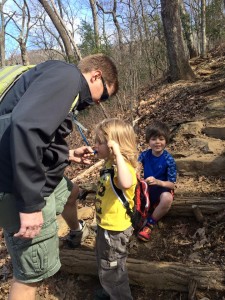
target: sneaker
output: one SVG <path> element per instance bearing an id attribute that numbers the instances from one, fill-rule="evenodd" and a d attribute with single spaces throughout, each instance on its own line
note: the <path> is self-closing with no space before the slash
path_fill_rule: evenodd
<path id="1" fill-rule="evenodd" d="M 88 236 L 89 235 L 89 231 L 88 228 L 86 224 L 83 220 L 79 220 L 80 225 L 81 223 L 82 229 L 79 231 L 74 232 L 76 233 L 72 233 L 70 232 L 67 238 L 67 243 L 70 248 L 74 248 L 78 247 L 81 243 L 82 241 L 83 243 Z"/>
<path id="2" fill-rule="evenodd" d="M 141 239 L 141 240 L 146 242 L 150 240 L 151 234 L 153 227 L 153 225 L 151 224 L 146 224 L 146 225 L 138 234 L 138 238 Z"/>
<path id="3" fill-rule="evenodd" d="M 95 291 L 95 293 L 94 300 L 110 300 L 110 297 L 106 291 L 102 288 L 101 288 Z"/>

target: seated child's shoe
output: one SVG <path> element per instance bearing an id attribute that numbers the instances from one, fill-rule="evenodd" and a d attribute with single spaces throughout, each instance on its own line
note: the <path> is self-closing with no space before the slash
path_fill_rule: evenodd
<path id="1" fill-rule="evenodd" d="M 145 227 L 138 233 L 138 238 L 141 239 L 141 240 L 146 242 L 150 240 L 151 234 L 153 227 L 153 225 L 148 223 L 147 223 Z"/>
<path id="2" fill-rule="evenodd" d="M 86 224 L 83 220 L 79 220 L 79 222 L 82 228 L 79 230 L 71 232 L 71 230 L 67 238 L 67 243 L 70 248 L 74 248 L 78 247 L 81 243 L 82 242 L 84 242 L 86 238 L 87 238 L 89 234 L 89 230 Z"/>

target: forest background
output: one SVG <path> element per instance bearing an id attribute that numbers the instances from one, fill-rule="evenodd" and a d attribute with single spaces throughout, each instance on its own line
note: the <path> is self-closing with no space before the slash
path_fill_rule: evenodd
<path id="1" fill-rule="evenodd" d="M 162 77 L 171 82 L 183 79 L 194 79 L 195 75 L 189 65 L 189 59 L 197 56 L 206 57 L 208 51 L 224 42 L 225 36 L 225 20 L 224 1 L 220 0 L 137 0 L 109 0 L 105 1 L 87 0 L 76 1 L 62 0 L 0 0 L 0 66 L 19 64 L 36 64 L 51 59 L 59 59 L 72 63 L 76 63 L 83 57 L 89 54 L 101 52 L 108 54 L 113 58 L 119 70 L 120 82 L 120 91 L 116 98 L 102 106 L 104 114 L 97 108 L 93 113 L 93 118 L 99 120 L 99 116 L 110 116 L 130 110 L 131 120 L 135 112 L 135 108 L 140 97 L 141 87 L 148 85 L 154 80 Z"/>
<path id="2" fill-rule="evenodd" d="M 217 82 L 217 75 L 211 75 L 209 87 L 224 85 L 224 66 L 225 16 L 224 1 L 220 0 L 117 0 L 98 1 L 94 0 L 0 0 L 0 67 L 17 64 L 36 64 L 51 59 L 58 59 L 72 63 L 76 63 L 83 57 L 89 54 L 102 52 L 111 56 L 117 65 L 119 73 L 120 87 L 118 95 L 101 105 L 101 110 L 98 105 L 90 110 L 82 112 L 79 118 L 88 129 L 105 117 L 117 116 L 129 120 L 141 131 L 154 114 L 153 110 L 155 105 L 157 111 L 156 116 L 166 119 L 170 126 L 173 121 L 177 123 L 191 119 L 190 116 L 195 115 L 198 109 L 207 107 L 205 99 L 207 95 L 202 96 L 201 91 L 207 90 L 207 76 L 220 65 L 222 72 Z M 52 291 L 61 295 L 58 299 L 83 299 L 83 290 L 89 295 L 86 299 L 92 299 L 92 284 L 89 293 L 85 279 L 74 283 L 74 278 L 64 273 L 56 276 L 40 287 L 39 294 L 41 299 L 57 299 L 53 296 L 48 296 Z M 0 261 L 1 273 L 0 299 L 6 299 L 8 292 L 8 283 L 7 278 L 11 279 L 10 264 L 0 230 L 0 246 L 1 250 Z M 159 239 L 167 242 L 166 250 L 159 247 L 157 240 L 153 243 L 149 261 L 153 259 L 155 248 L 167 261 L 172 252 L 171 260 L 179 261 L 179 257 L 175 260 L 173 242 L 169 248 L 170 228 L 165 234 L 166 239 Z M 167 291 L 163 294 L 160 290 L 152 299 L 187 299 L 187 295 L 182 296 L 179 292 L 169 295 Z M 216 231 L 218 238 L 212 237 L 220 245 L 222 258 L 217 260 L 224 262 L 224 250 L 221 235 L 224 240 L 223 227 Z M 140 290 L 135 286 L 133 292 L 137 299 L 151 299 L 146 291 Z M 210 70 L 202 72 L 199 62 L 209 63 L 210 58 L 213 66 Z M 218 62 L 215 68 L 216 57 L 212 55 L 212 49 L 218 49 Z M 180 224 L 175 223 L 174 228 L 186 228 L 186 222 Z M 218 300 L 224 299 L 216 293 L 209 299 Z M 198 186 L 195 179 L 193 186 L 199 189 L 204 185 L 201 181 Z M 157 95 L 162 103 L 161 110 L 157 106 Z M 204 258 L 210 257 L 203 252 L 201 262 L 205 263 Z M 186 141 L 182 134 L 182 140 L 178 140 L 179 146 Z M 181 177 L 179 181 L 183 184 L 188 179 Z M 151 110 L 146 108 L 144 104 L 148 105 L 151 101 Z M 77 289 L 81 296 L 73 296 Z M 218 254 L 213 254 L 211 258 L 216 259 Z M 170 98 L 166 93 L 171 88 Z M 196 299 L 205 299 L 202 294 Z M 179 80 L 177 86 L 171 84 Z M 78 139 L 73 139 L 77 147 Z M 215 98 L 210 95 L 210 99 L 214 102 Z M 193 219 L 190 228 L 194 228 Z M 189 65 L 192 58 L 192 69 Z M 75 171 L 71 170 L 71 178 Z M 224 184 L 220 187 L 224 192 Z M 179 90 L 183 90 L 183 97 Z M 185 119 L 182 114 L 185 110 Z M 66 291 L 61 287 L 65 285 Z M 203 76 L 199 76 L 201 70 Z M 215 185 L 213 180 L 210 184 Z"/>

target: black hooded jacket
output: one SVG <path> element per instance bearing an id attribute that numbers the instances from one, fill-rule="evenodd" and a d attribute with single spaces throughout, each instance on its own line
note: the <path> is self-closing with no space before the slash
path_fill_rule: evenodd
<path id="1" fill-rule="evenodd" d="M 60 61 L 47 61 L 36 66 L 24 74 L 9 91 L 4 98 L 0 106 L 0 116 L 12 112 L 9 124 L 0 142 L 0 192 L 13 193 L 16 197 L 18 207 L 20 212 L 28 213 L 40 210 L 45 206 L 44 197 L 50 195 L 61 180 L 66 166 L 69 164 L 68 157 L 68 148 L 65 138 L 72 132 L 72 116 L 69 112 L 72 104 L 77 95 L 79 94 L 79 98 L 76 109 L 80 110 L 93 103 L 91 98 L 91 94 L 87 82 L 79 70 L 75 65 L 70 64 Z"/>

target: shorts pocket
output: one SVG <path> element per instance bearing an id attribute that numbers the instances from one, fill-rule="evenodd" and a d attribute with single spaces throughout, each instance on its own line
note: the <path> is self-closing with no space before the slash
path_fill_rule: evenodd
<path id="1" fill-rule="evenodd" d="M 59 260 L 58 238 L 57 233 L 57 227 L 56 223 L 52 223 L 50 231 L 46 232 L 45 231 L 35 238 L 31 240 L 27 240 L 13 237 L 13 234 L 9 234 L 7 240 L 8 243 L 7 246 L 12 259 L 13 267 L 14 271 L 14 275 L 18 280 L 25 281 L 31 279 L 34 281 L 45 278 L 48 273 L 58 264 Z"/>

